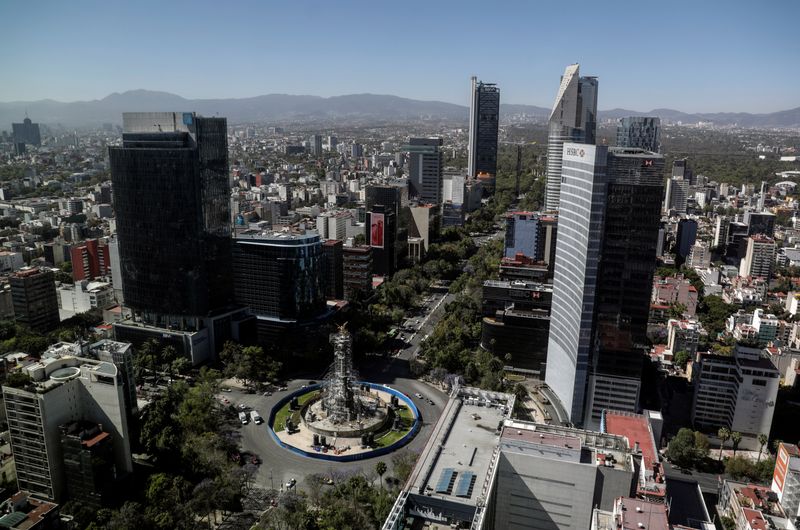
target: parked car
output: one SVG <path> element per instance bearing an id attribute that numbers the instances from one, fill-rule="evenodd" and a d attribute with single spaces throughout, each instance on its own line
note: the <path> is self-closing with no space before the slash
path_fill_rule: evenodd
<path id="1" fill-rule="evenodd" d="M 249 416 L 244 412 L 239 412 L 238 416 L 240 421 L 242 425 L 247 425 L 249 422 Z"/>
<path id="2" fill-rule="evenodd" d="M 253 422 L 258 425 L 259 425 L 264 422 L 262 418 L 256 410 L 252 410 L 250 413 L 250 417 Z"/>

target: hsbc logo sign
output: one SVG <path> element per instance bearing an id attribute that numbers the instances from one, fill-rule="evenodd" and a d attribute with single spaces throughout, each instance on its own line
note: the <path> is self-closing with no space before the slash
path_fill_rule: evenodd
<path id="1" fill-rule="evenodd" d="M 585 156 L 585 152 L 583 148 L 579 148 L 570 147 L 566 148 L 566 154 L 570 156 L 574 156 L 582 158 Z"/>

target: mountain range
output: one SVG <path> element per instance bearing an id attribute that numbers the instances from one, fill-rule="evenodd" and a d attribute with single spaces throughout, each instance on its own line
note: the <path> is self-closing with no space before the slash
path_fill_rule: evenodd
<path id="1" fill-rule="evenodd" d="M 247 98 L 230 99 L 187 99 L 171 93 L 143 90 L 133 90 L 121 93 L 114 93 L 100 100 L 72 102 L 67 103 L 50 100 L 0 103 L 0 129 L 10 129 L 11 122 L 20 122 L 26 113 L 35 122 L 66 127 L 97 125 L 104 123 L 120 124 L 122 112 L 149 111 L 194 111 L 207 116 L 226 116 L 231 124 L 275 122 L 317 122 L 341 119 L 403 122 L 422 119 L 467 122 L 469 107 L 444 102 L 414 100 L 391 95 L 357 94 L 329 97 L 301 95 L 271 94 Z M 723 125 L 737 125 L 745 127 L 766 127 L 789 128 L 800 127 L 800 107 L 794 109 L 764 114 L 736 113 L 686 113 L 671 109 L 655 109 L 648 112 L 615 109 L 599 112 L 599 121 L 613 120 L 623 116 L 659 116 L 666 122 L 696 123 L 702 121 Z M 535 120 L 546 120 L 551 109 L 531 105 L 501 104 L 501 116 L 524 115 Z"/>

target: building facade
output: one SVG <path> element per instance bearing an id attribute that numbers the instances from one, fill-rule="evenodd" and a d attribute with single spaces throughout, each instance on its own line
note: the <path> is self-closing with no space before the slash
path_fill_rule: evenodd
<path id="1" fill-rule="evenodd" d="M 559 218 L 554 277 L 554 291 L 546 376 L 546 381 L 573 422 L 597 429 L 602 409 L 636 411 L 651 293 L 661 209 L 663 156 L 639 149 L 595 147 L 591 145 L 566 143 L 564 147 Z"/>
<path id="2" fill-rule="evenodd" d="M 594 144 L 596 135 L 597 99 L 598 82 L 596 77 L 580 77 L 578 63 L 566 67 L 554 105 L 549 118 L 549 125 L 547 155 L 547 180 L 545 194 L 545 210 L 552 211 L 559 209 L 559 197 L 562 178 L 562 158 L 565 142 Z"/>
<path id="3" fill-rule="evenodd" d="M 109 275 L 111 268 L 109 246 L 105 240 L 92 239 L 86 241 L 82 244 L 75 245 L 70 249 L 72 266 L 73 281 L 92 280 L 99 277 Z"/>
<path id="4" fill-rule="evenodd" d="M 231 303 L 230 254 L 230 208 L 228 176 L 227 124 L 225 118 L 204 118 L 191 113 L 124 113 L 122 146 L 109 148 L 122 279 L 125 303 L 141 318 L 148 323 L 172 328 L 181 327 L 186 320 L 205 316 Z"/>
<path id="5" fill-rule="evenodd" d="M 574 422 L 582 421 L 585 403 L 586 388 L 594 340 L 592 336 L 596 297 L 597 279 L 602 241 L 606 187 L 606 169 L 607 147 L 582 144 L 566 143 L 563 150 L 563 182 L 559 179 L 559 233 L 556 247 L 550 332 L 548 340 L 546 382 L 559 399 L 564 410 Z"/>
<path id="6" fill-rule="evenodd" d="M 421 202 L 438 205 L 442 203 L 443 171 L 443 154 L 441 150 L 443 143 L 442 138 L 417 138 L 411 137 L 405 149 L 409 154 L 409 171 L 408 176 L 410 188 L 409 192 L 410 198 L 416 198 Z"/>
<path id="7" fill-rule="evenodd" d="M 660 153 L 660 139 L 661 133 L 660 118 L 656 117 L 652 117 L 634 116 L 621 118 L 617 130 L 617 137 L 616 146 L 621 147 L 638 148 L 657 153 Z"/>
<path id="8" fill-rule="evenodd" d="M 780 379 L 780 373 L 770 359 L 764 355 L 760 349 L 736 345 L 733 356 L 727 356 L 704 353 L 699 353 L 692 369 L 692 377 L 695 390 L 692 411 L 692 422 L 697 428 L 710 429 L 726 427 L 732 431 L 739 432 L 754 441 L 760 433 L 769 436 Z M 749 445 L 743 442 L 743 448 Z"/>
<path id="9" fill-rule="evenodd" d="M 56 328 L 60 322 L 58 309 L 59 307 L 55 284 L 54 275 L 50 270 L 39 268 L 26 268 L 10 275 L 9 280 L 14 311 L 16 321 L 38 332 L 46 332 Z"/>
<path id="10" fill-rule="evenodd" d="M 349 246 L 345 245 L 343 249 L 343 285 L 344 299 L 351 300 L 358 296 L 366 297 L 371 293 L 372 287 L 372 248 L 368 246 Z"/>
<path id="11" fill-rule="evenodd" d="M 129 427 L 125 403 L 125 387 L 120 370 L 114 363 L 70 356 L 45 358 L 24 368 L 32 382 L 22 387 L 3 386 L 3 394 L 9 426 L 11 446 L 14 453 L 18 487 L 40 498 L 60 502 L 69 497 L 61 437 L 61 426 L 73 421 L 86 420 L 101 423 L 112 438 L 113 465 L 117 477 L 121 477 L 132 472 L 131 443 L 128 431 Z"/>
<path id="12" fill-rule="evenodd" d="M 483 180 L 486 191 L 493 192 L 497 167 L 498 133 L 500 102 L 500 92 L 496 85 L 479 81 L 474 75 L 471 79 L 472 94 L 470 109 L 470 122 L 468 152 L 468 176 L 475 177 L 486 176 Z"/>

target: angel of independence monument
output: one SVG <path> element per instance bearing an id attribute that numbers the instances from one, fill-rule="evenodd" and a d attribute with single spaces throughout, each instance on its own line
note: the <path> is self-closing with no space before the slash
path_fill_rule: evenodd
<path id="1" fill-rule="evenodd" d="M 269 425 L 273 437 L 280 445 L 310 457 L 321 458 L 320 453 L 327 453 L 326 459 L 333 453 L 335 459 L 359 459 L 378 452 L 382 454 L 400 447 L 409 441 L 418 431 L 420 424 L 419 412 L 410 397 L 383 385 L 360 381 L 357 373 L 352 364 L 352 336 L 342 325 L 330 338 L 334 348 L 334 361 L 320 384 L 296 392 L 278 404 L 271 413 Z M 274 420 L 279 416 L 286 419 L 279 421 Z"/>
<path id="2" fill-rule="evenodd" d="M 389 418 L 389 408 L 377 392 L 371 392 L 369 386 L 358 382 L 358 375 L 352 365 L 352 336 L 343 326 L 331 338 L 334 348 L 334 360 L 322 383 L 321 398 L 310 405 L 305 412 L 304 421 L 306 425 L 312 432 L 322 435 L 349 438 L 355 438 L 381 428 Z M 389 400 L 392 405 L 396 405 L 396 401 Z"/>

